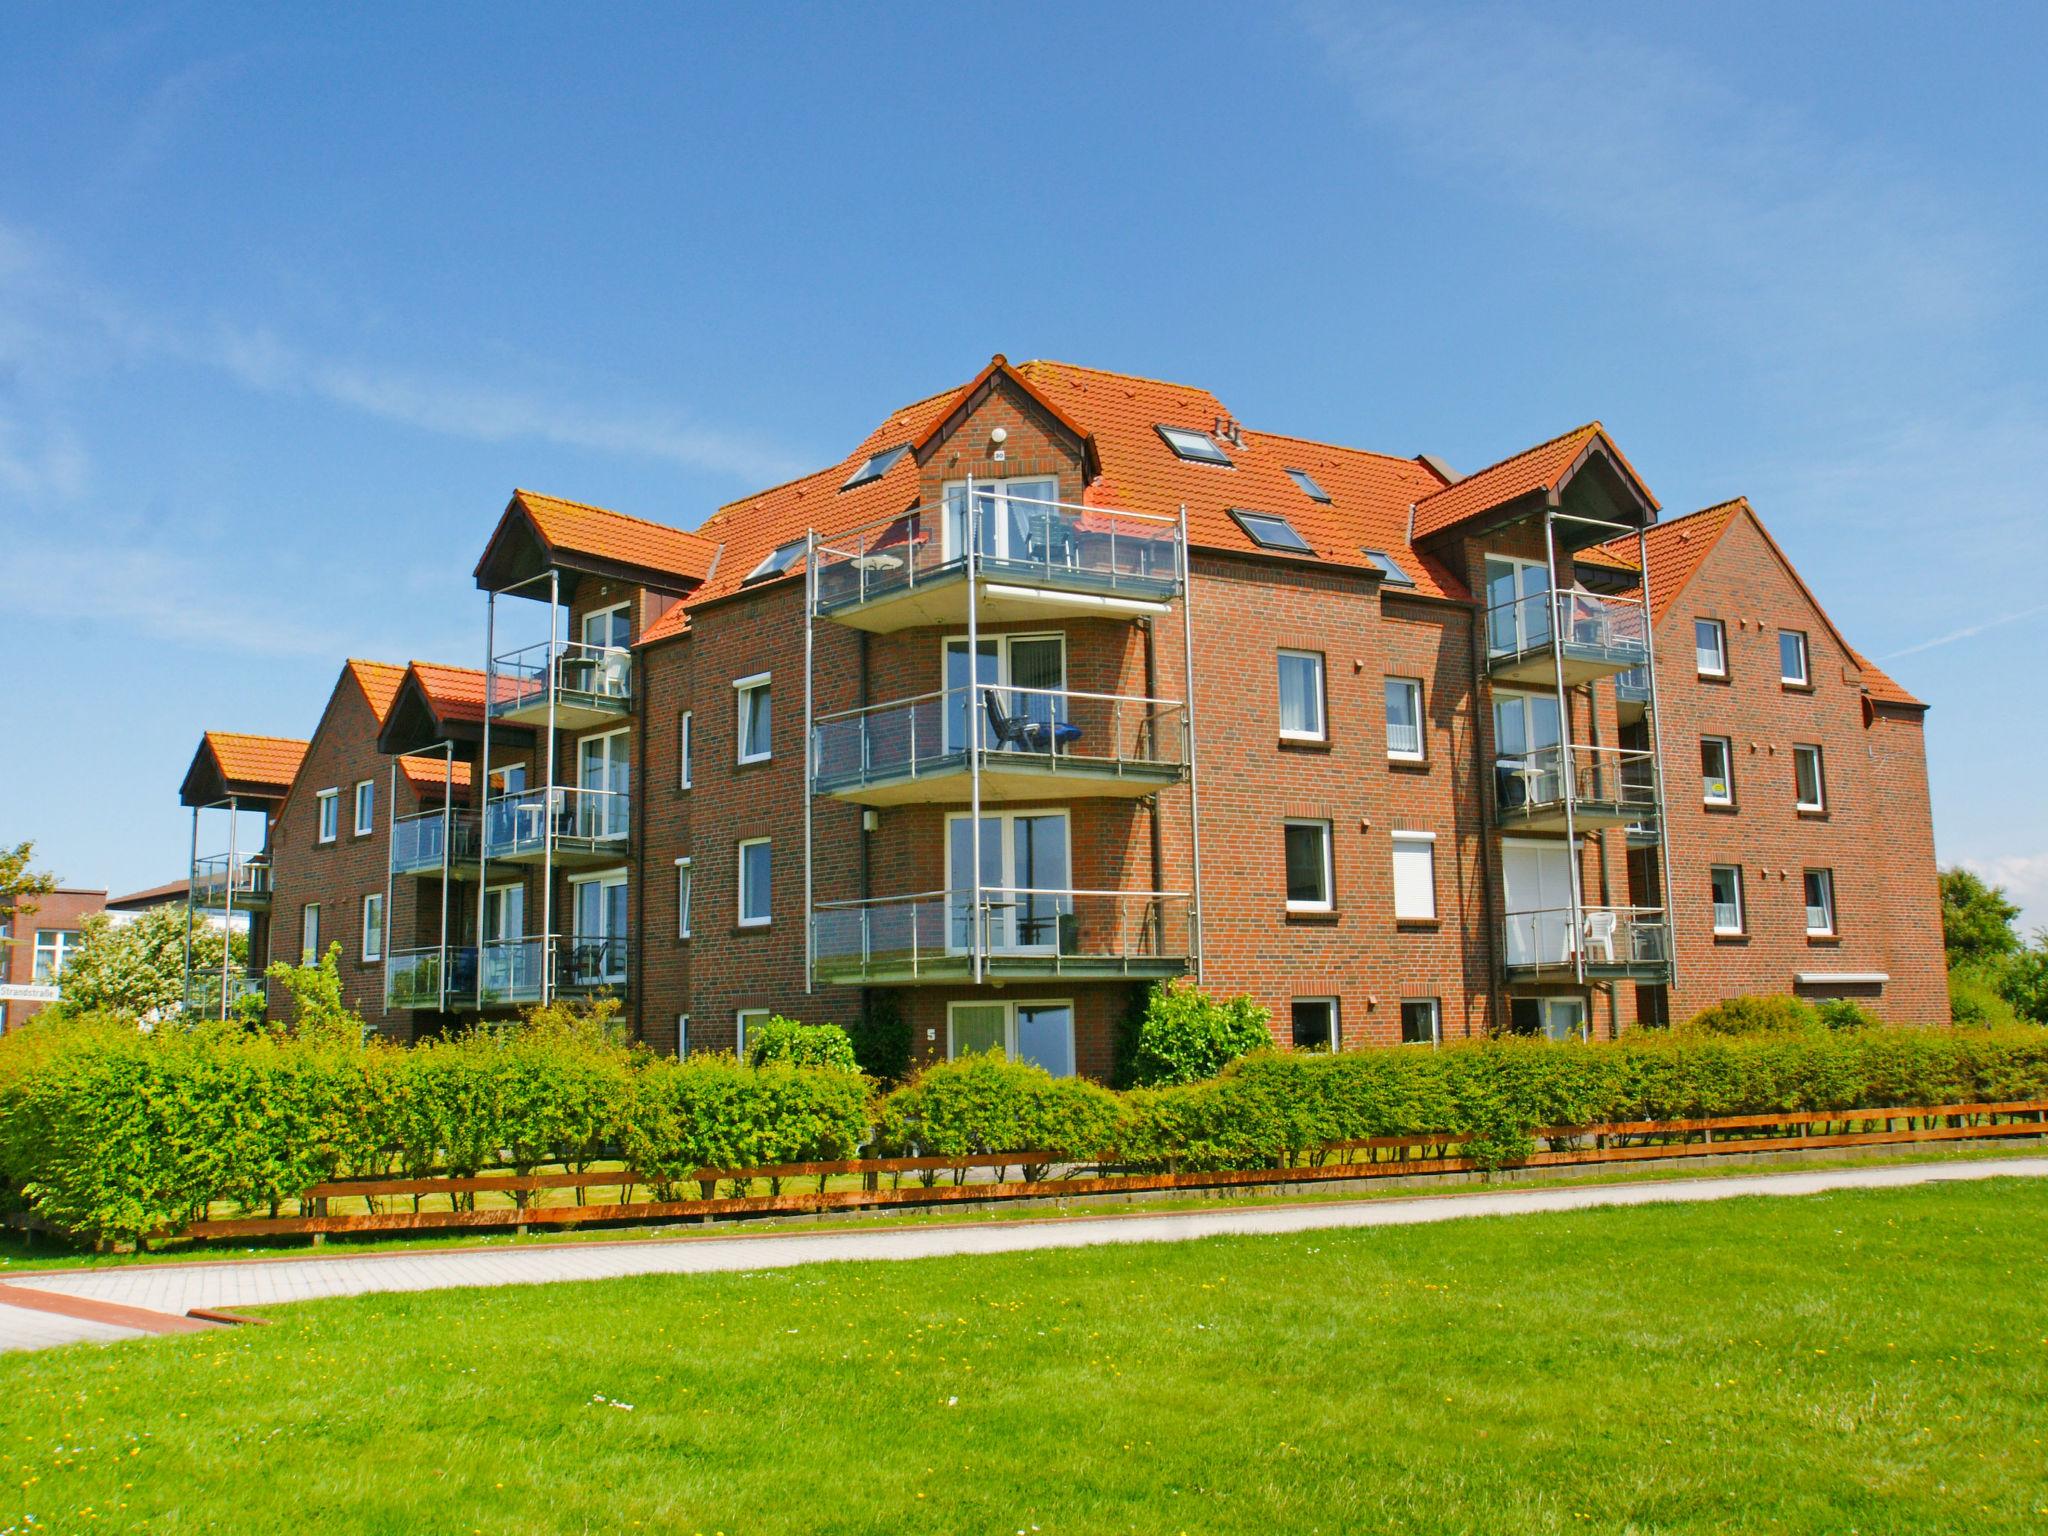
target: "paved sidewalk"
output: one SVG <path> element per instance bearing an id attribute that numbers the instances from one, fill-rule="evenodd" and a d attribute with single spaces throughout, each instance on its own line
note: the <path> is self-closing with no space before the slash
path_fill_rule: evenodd
<path id="1" fill-rule="evenodd" d="M 7 1286 L 160 1313 L 176 1323 L 193 1308 L 236 1310 L 332 1296 L 609 1278 L 650 1273 L 684 1274 L 763 1269 L 830 1261 L 894 1260 L 1089 1246 L 1115 1242 L 1163 1242 L 1222 1235 L 1285 1234 L 1319 1229 L 1408 1225 L 1468 1218 L 1762 1195 L 1779 1196 L 2048 1174 L 2048 1156 L 1968 1162 L 1784 1172 L 1596 1186 L 1519 1190 L 1511 1188 L 1379 1200 L 1242 1207 L 1152 1214 L 1105 1215 L 871 1230 L 706 1235 L 479 1250 L 449 1250 L 219 1262 L 170 1262 L 86 1271 L 28 1272 L 9 1277 Z M 0 1350 L 39 1347 L 76 1338 L 136 1336 L 126 1329 L 64 1335 L 59 1317 L 9 1304 L 0 1295 Z"/>

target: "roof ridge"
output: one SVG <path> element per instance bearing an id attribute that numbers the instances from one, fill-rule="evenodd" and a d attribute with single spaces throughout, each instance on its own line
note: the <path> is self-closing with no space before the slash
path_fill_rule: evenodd
<path id="1" fill-rule="evenodd" d="M 1244 427 L 1245 432 L 1256 438 L 1269 438 L 1369 457 L 1422 470 L 1428 474 L 1427 468 L 1415 456 L 1399 455 L 1288 433 L 1271 431 L 1254 427 Z"/>
<path id="2" fill-rule="evenodd" d="M 305 746 L 310 744 L 310 738 L 295 738 L 263 733 L 241 732 L 212 729 L 205 729 L 202 734 L 207 737 L 229 737 L 240 740 L 276 742 L 282 744 Z"/>
<path id="3" fill-rule="evenodd" d="M 411 668 L 432 668 L 438 670 L 460 672 L 479 677 L 485 676 L 483 670 L 452 663 L 433 662 L 414 657 L 407 665 Z"/>
<path id="4" fill-rule="evenodd" d="M 587 502 L 515 486 L 514 498 L 535 497 L 579 510 L 599 513 L 670 533 L 682 534 L 695 538 L 702 538 L 701 534 L 686 528 Z"/>
<path id="5" fill-rule="evenodd" d="M 1067 369 L 1100 377 L 1121 379 L 1175 389 L 1183 389 L 1208 395 L 1220 402 L 1222 398 L 1204 386 L 1116 370 L 1098 368 L 1051 358 L 1036 358 L 1012 365 L 1020 370 L 1031 367 L 1050 367 Z"/>
<path id="6" fill-rule="evenodd" d="M 1519 450 L 1469 473 L 1461 478 L 1420 499 L 1424 502 L 1464 485 L 1494 470 L 1561 444 L 1572 438 L 1596 432 L 1605 436 L 1604 424 L 1598 418 Z"/>

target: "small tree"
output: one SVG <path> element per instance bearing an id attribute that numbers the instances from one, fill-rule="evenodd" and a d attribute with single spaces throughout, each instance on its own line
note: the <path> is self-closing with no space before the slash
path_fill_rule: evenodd
<path id="1" fill-rule="evenodd" d="M 62 1001 L 78 1010 L 116 1013 L 151 1022 L 173 1016 L 185 1005 L 185 966 L 186 914 L 177 907 L 161 906 L 147 910 L 129 923 L 116 924 L 104 913 L 92 915 L 82 924 L 80 945 L 67 962 L 60 981 Z M 217 987 L 225 958 L 230 969 L 239 972 L 246 963 L 246 936 L 203 924 L 192 929 L 191 975 L 196 988 L 210 981 Z"/>
<path id="2" fill-rule="evenodd" d="M 316 963 L 296 965 L 281 961 L 272 963 L 266 975 L 278 984 L 292 1001 L 290 1031 L 303 1039 L 351 1045 L 361 1045 L 366 1035 L 365 1021 L 344 1004 L 338 966 L 341 943 L 333 941 Z"/>
<path id="3" fill-rule="evenodd" d="M 859 1070 L 854 1048 L 846 1032 L 833 1024 L 811 1026 L 776 1014 L 764 1023 L 748 1031 L 748 1060 L 751 1065 L 758 1067 L 770 1062 L 786 1062 L 792 1065 L 852 1071 Z"/>
<path id="4" fill-rule="evenodd" d="M 860 1069 L 884 1083 L 900 1081 L 909 1073 L 913 1046 L 911 1026 L 903 1011 L 898 992 L 875 988 L 866 994 L 860 1014 L 847 1031 Z"/>
<path id="5" fill-rule="evenodd" d="M 2014 925 L 2021 909 L 2008 898 L 2002 887 L 1990 885 L 1970 870 L 1957 867 L 1940 872 L 1944 942 L 1949 966 L 1995 962 L 2021 950 L 2021 942 Z"/>
<path id="6" fill-rule="evenodd" d="M 1128 1071 L 1134 1086 L 1154 1086 L 1192 1082 L 1215 1076 L 1231 1061 L 1271 1044 L 1270 1011 L 1242 995 L 1220 1002 L 1191 982 L 1182 980 L 1154 986 L 1139 1019 Z"/>
<path id="7" fill-rule="evenodd" d="M 56 886 L 55 877 L 46 871 L 35 871 L 32 867 L 34 844 L 25 840 L 11 848 L 0 847 L 0 924 L 8 924 L 18 915 L 32 914 L 38 909 L 32 898 L 53 891 Z"/>

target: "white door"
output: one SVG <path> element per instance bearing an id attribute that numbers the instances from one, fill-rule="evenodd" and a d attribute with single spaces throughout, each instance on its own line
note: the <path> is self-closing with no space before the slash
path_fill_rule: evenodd
<path id="1" fill-rule="evenodd" d="M 624 873 L 573 883 L 573 928 L 569 962 L 571 983 L 585 985 L 622 982 L 626 971 L 627 883 Z"/>
<path id="2" fill-rule="evenodd" d="M 580 796 L 575 828 L 576 835 L 593 838 L 623 838 L 629 832 L 630 732 L 621 731 L 585 738 L 579 743 L 579 786 L 590 793 Z"/>
<path id="3" fill-rule="evenodd" d="M 1505 905 L 1507 916 L 1507 964 L 1512 965 L 1554 964 L 1571 959 L 1571 869 L 1565 844 L 1507 840 L 1502 844 Z"/>
<path id="4" fill-rule="evenodd" d="M 945 645 L 943 685 L 946 691 L 945 748 L 949 753 L 963 750 L 968 735 L 964 724 L 971 711 L 979 721 L 983 749 L 1023 750 L 1023 741 L 996 742 L 986 706 L 986 688 L 997 687 L 999 708 L 1012 720 L 1023 719 L 1045 726 L 1065 719 L 1064 639 L 1058 635 L 992 636 L 977 643 L 978 658 L 971 683 L 968 675 L 966 639 L 952 638 Z M 1051 746 L 1056 734 L 1048 730 L 1038 733 L 1037 740 Z"/>
<path id="5" fill-rule="evenodd" d="M 1053 504 L 1057 499 L 1057 480 L 994 480 L 976 484 L 974 500 L 975 550 L 983 560 L 1039 560 L 1059 530 L 1053 526 L 1061 514 Z M 947 562 L 962 558 L 967 551 L 968 520 L 964 485 L 947 486 L 944 557 Z"/>
<path id="6" fill-rule="evenodd" d="M 1558 704 L 1555 695 L 1504 693 L 1495 696 L 1494 711 L 1497 778 L 1504 810 L 1527 804 L 1550 804 L 1562 799 L 1561 766 L 1557 750 L 1562 740 Z"/>
<path id="7" fill-rule="evenodd" d="M 1067 816 L 1062 812 L 984 816 L 980 840 L 981 886 L 991 905 L 986 933 L 990 953 L 1010 954 L 1054 953 L 1057 949 L 1061 917 L 1072 910 Z M 948 941 L 956 951 L 970 948 L 974 861 L 972 817 L 958 815 L 948 820 L 948 875 L 953 914 Z"/>
<path id="8" fill-rule="evenodd" d="M 1486 563 L 1489 650 L 1493 655 L 1510 654 L 1550 643 L 1550 606 L 1546 597 L 1549 587 L 1548 569 L 1544 564 L 1510 557 L 1487 556 Z"/>

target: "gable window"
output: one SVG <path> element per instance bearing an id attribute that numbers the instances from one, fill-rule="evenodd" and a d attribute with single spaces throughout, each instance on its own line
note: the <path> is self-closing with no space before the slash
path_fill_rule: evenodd
<path id="1" fill-rule="evenodd" d="M 1490 656 L 1513 655 L 1550 645 L 1553 606 L 1548 568 L 1544 562 L 1489 554 L 1485 558 L 1487 643 Z"/>
<path id="2" fill-rule="evenodd" d="M 1337 1051 L 1340 1043 L 1339 1018 L 1339 1000 L 1334 997 L 1317 998 L 1295 998 L 1291 1005 L 1292 1046 L 1298 1050 Z"/>
<path id="3" fill-rule="evenodd" d="M 1420 761 L 1425 757 L 1423 727 L 1423 683 L 1417 678 L 1390 677 L 1385 680 L 1387 754 L 1391 760 Z"/>
<path id="4" fill-rule="evenodd" d="M 1743 931 L 1743 898 L 1741 870 L 1739 866 L 1715 865 L 1710 867 L 1710 887 L 1713 932 L 1718 935 L 1740 935 Z"/>
<path id="5" fill-rule="evenodd" d="M 1366 549 L 1362 551 L 1380 572 L 1385 583 L 1390 585 L 1413 586 L 1414 580 L 1388 552 Z"/>
<path id="6" fill-rule="evenodd" d="M 679 788 L 686 791 L 692 787 L 693 711 L 685 710 L 678 715 L 678 737 L 677 741 Z"/>
<path id="7" fill-rule="evenodd" d="M 1284 471 L 1303 493 L 1316 502 L 1327 504 L 1331 502 L 1331 496 L 1314 479 L 1306 469 L 1290 468 Z"/>
<path id="8" fill-rule="evenodd" d="M 1701 741 L 1701 756 L 1704 804 L 1728 807 L 1734 803 L 1731 741 L 1722 737 L 1703 737 Z"/>
<path id="9" fill-rule="evenodd" d="M 1241 509 L 1231 509 L 1230 515 L 1253 541 L 1263 547 L 1293 553 L 1312 555 L 1314 550 L 1284 517 Z"/>
<path id="10" fill-rule="evenodd" d="M 743 585 L 783 574 L 798 562 L 805 554 L 806 540 L 798 539 L 779 545 L 763 558 L 744 580 Z"/>
<path id="11" fill-rule="evenodd" d="M 1696 671 L 1700 677 L 1722 678 L 1727 676 L 1727 661 L 1725 629 L 1721 621 L 1709 619 L 1695 619 Z"/>
<path id="12" fill-rule="evenodd" d="M 881 479 L 908 450 L 908 445 L 900 445 L 874 454 L 858 467 L 840 487 L 841 492 Z"/>
<path id="13" fill-rule="evenodd" d="M 743 927 L 766 926 L 771 922 L 771 838 L 741 840 L 737 846 L 738 886 L 738 924 Z"/>
<path id="14" fill-rule="evenodd" d="M 1401 1041 L 1405 1044 L 1437 1044 L 1440 1040 L 1440 1001 L 1435 998 L 1408 998 L 1401 1001 Z"/>
<path id="15" fill-rule="evenodd" d="M 1795 745 L 1793 749 L 1796 795 L 1796 809 L 1803 812 L 1818 812 L 1825 809 L 1825 791 L 1822 749 L 1819 745 Z"/>
<path id="16" fill-rule="evenodd" d="M 1209 435 L 1200 431 L 1162 425 L 1158 425 L 1155 429 L 1172 450 L 1182 459 L 1200 463 L 1230 467 L 1232 461 Z"/>
<path id="17" fill-rule="evenodd" d="M 362 959 L 366 962 L 377 962 L 383 958 L 384 942 L 384 897 L 381 892 L 364 895 L 362 903 Z"/>
<path id="18" fill-rule="evenodd" d="M 321 843 L 331 843 L 337 840 L 339 823 L 338 810 L 338 789 L 326 789 L 318 792 L 316 797 L 317 817 L 317 840 Z"/>
<path id="19" fill-rule="evenodd" d="M 1321 742 L 1327 739 L 1325 715 L 1324 656 L 1317 652 L 1282 650 L 1278 652 L 1278 674 L 1280 709 L 1280 737 L 1284 740 Z"/>
<path id="20" fill-rule="evenodd" d="M 1803 876 L 1806 930 L 1808 936 L 1823 937 L 1832 936 L 1835 932 L 1835 911 L 1831 869 L 1806 869 Z"/>
<path id="21" fill-rule="evenodd" d="M 1392 861 L 1394 914 L 1397 921 L 1431 921 L 1437 917 L 1434 857 L 1435 833 L 1426 831 L 1395 831 L 1392 835 L 1393 842 Z"/>
<path id="22" fill-rule="evenodd" d="M 693 860 L 685 855 L 675 860 L 677 875 L 678 934 L 679 939 L 689 939 L 691 935 L 690 921 Z"/>
<path id="23" fill-rule="evenodd" d="M 623 650 L 629 646 L 631 635 L 631 603 L 619 603 L 584 615 L 581 621 L 580 632 L 582 644 L 596 651 Z"/>
<path id="24" fill-rule="evenodd" d="M 374 780 L 362 780 L 354 785 L 353 802 L 354 814 L 353 829 L 355 836 L 368 836 L 374 829 Z"/>
<path id="25" fill-rule="evenodd" d="M 767 760 L 772 756 L 772 729 L 771 674 L 764 672 L 735 681 L 737 762 L 742 765 Z"/>
<path id="26" fill-rule="evenodd" d="M 302 964 L 311 964 L 316 962 L 319 956 L 320 940 L 320 903 L 306 903 L 302 910 Z"/>
<path id="27" fill-rule="evenodd" d="M 1290 912 L 1327 912 L 1333 910 L 1333 876 L 1331 850 L 1331 825 L 1327 820 L 1286 820 L 1284 827 L 1286 906 Z"/>
<path id="28" fill-rule="evenodd" d="M 34 935 L 32 982 L 36 984 L 50 984 L 60 977 L 71 956 L 79 947 L 83 935 L 74 930 L 39 930 Z"/>
<path id="29" fill-rule="evenodd" d="M 1782 682 L 1789 686 L 1804 687 L 1810 684 L 1808 645 L 1806 633 L 1794 630 L 1779 630 L 1779 644 Z"/>

